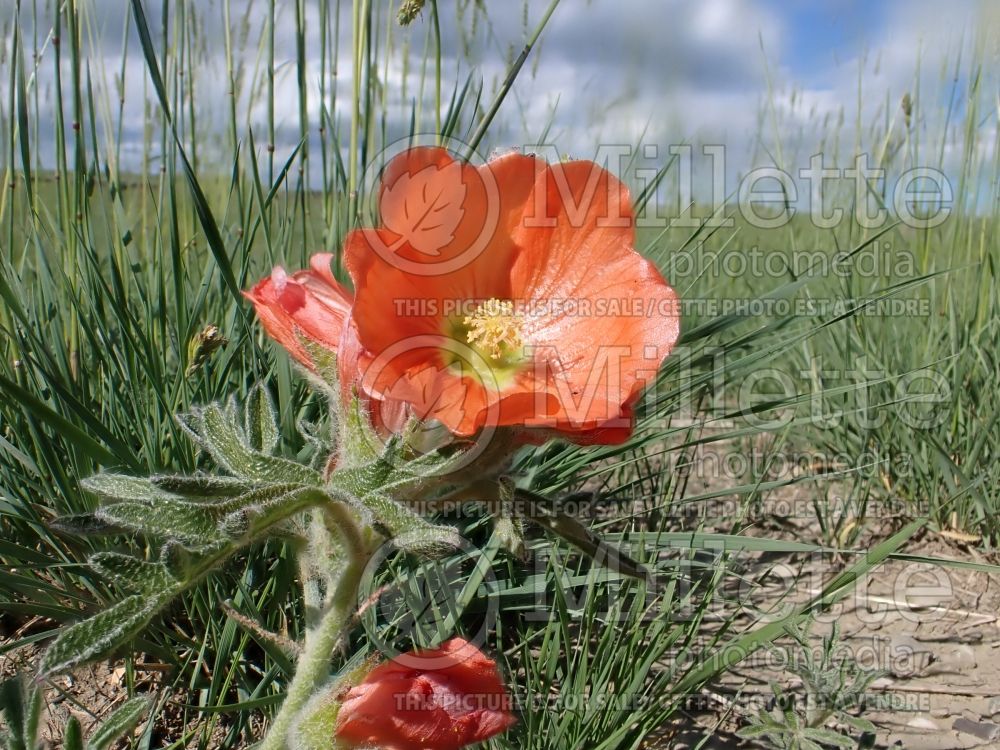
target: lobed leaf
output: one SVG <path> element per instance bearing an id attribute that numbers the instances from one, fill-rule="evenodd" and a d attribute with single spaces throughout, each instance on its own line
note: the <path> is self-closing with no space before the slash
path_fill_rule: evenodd
<path id="1" fill-rule="evenodd" d="M 160 563 L 171 577 L 176 581 L 187 583 L 194 579 L 199 571 L 197 565 L 199 561 L 199 556 L 194 554 L 181 543 L 176 540 L 170 539 L 165 542 L 160 550 Z M 221 549 L 223 545 L 219 543 L 215 549 Z"/>
<path id="2" fill-rule="evenodd" d="M 251 448 L 231 406 L 224 408 L 216 403 L 199 409 L 184 417 L 182 423 L 188 429 L 194 431 L 200 444 L 209 452 L 219 465 L 237 476 L 259 482 L 291 482 L 309 485 L 322 485 L 322 477 L 316 470 L 296 462 L 264 454 Z"/>
<path id="3" fill-rule="evenodd" d="M 242 479 L 226 476 L 218 476 L 203 474 L 197 474 L 192 476 L 174 475 L 153 475 L 150 480 L 154 486 L 172 494 L 184 496 L 188 498 L 220 498 L 237 496 L 250 490 L 254 486 Z"/>
<path id="4" fill-rule="evenodd" d="M 128 555 L 114 552 L 99 552 L 89 557 L 89 564 L 102 575 L 120 587 L 136 593 L 157 596 L 177 586 L 178 582 L 162 563 L 147 562 Z"/>
<path id="5" fill-rule="evenodd" d="M 147 625 L 154 614 L 168 599 L 164 596 L 132 595 L 89 618 L 62 630 L 43 656 L 39 668 L 39 677 L 44 678 L 67 671 L 80 664 L 104 657 L 133 638 Z"/>
<path id="6" fill-rule="evenodd" d="M 459 547 L 462 538 L 452 526 L 432 524 L 408 508 L 385 495 L 370 493 L 361 498 L 361 503 L 374 516 L 376 523 L 399 548 L 411 553 L 428 557 L 440 557 L 453 551 Z"/>
<path id="7" fill-rule="evenodd" d="M 395 495 L 415 489 L 426 481 L 426 477 L 413 471 L 408 464 L 394 455 L 399 443 L 394 439 L 386 448 L 386 454 L 361 465 L 351 466 L 337 470 L 327 480 L 327 485 L 344 491 L 363 500 L 368 494 L 390 494 Z"/>
<path id="8" fill-rule="evenodd" d="M 260 505 L 285 496 L 294 491 L 303 489 L 301 485 L 294 483 L 285 483 L 281 484 L 273 484 L 260 486 L 233 498 L 230 498 L 219 506 L 220 510 L 226 514 L 231 513 L 247 508 Z"/>
<path id="9" fill-rule="evenodd" d="M 134 501 L 153 502 L 168 495 L 152 483 L 149 478 L 112 473 L 99 473 L 81 481 L 81 488 L 105 500 L 116 501 Z"/>
<path id="10" fill-rule="evenodd" d="M 221 513 L 212 506 L 175 499 L 165 499 L 157 502 L 154 510 L 147 504 L 136 502 L 121 502 L 99 508 L 94 515 L 104 522 L 147 535 L 168 538 L 175 538 L 189 545 L 200 547 L 213 545 L 218 539 L 217 528 Z"/>
<path id="11" fill-rule="evenodd" d="M 234 540 L 248 541 L 263 534 L 267 530 L 298 512 L 333 501 L 329 495 L 321 490 L 311 487 L 300 487 L 279 495 L 268 496 L 265 492 L 259 493 L 260 500 L 256 502 L 249 502 L 226 515 L 219 523 L 219 531 Z"/>
<path id="12" fill-rule="evenodd" d="M 257 383 L 250 389 L 244 408 L 244 429 L 250 448 L 268 454 L 272 454 L 278 444 L 280 436 L 276 408 L 270 394 L 262 383 Z"/>

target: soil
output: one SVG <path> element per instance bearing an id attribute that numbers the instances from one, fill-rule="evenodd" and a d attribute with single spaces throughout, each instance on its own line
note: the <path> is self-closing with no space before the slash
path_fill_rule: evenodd
<path id="1" fill-rule="evenodd" d="M 65 727 L 71 716 L 81 722 L 84 738 L 128 698 L 125 661 L 121 660 L 107 660 L 73 670 L 70 674 L 54 678 L 45 690 L 45 706 L 41 738 L 46 750 L 61 748 Z M 192 739 L 185 747 L 196 748 L 201 735 L 196 713 L 189 710 L 186 719 L 184 706 L 196 703 L 187 692 L 174 689 L 156 715 L 155 725 L 150 728 L 153 749 L 175 741 L 187 734 Z M 33 644 L 0 656 L 0 680 L 16 674 L 32 674 L 36 662 L 44 648 Z M 162 693 L 163 667 L 146 661 L 140 656 L 134 665 L 136 693 Z M 208 748 L 218 747 L 225 736 L 227 728 L 224 716 L 213 729 Z M 112 750 L 121 750 L 130 746 L 124 737 L 112 746 Z M 143 720 L 133 734 L 138 735 L 148 730 Z"/>
<path id="2" fill-rule="evenodd" d="M 996 613 L 1000 611 L 1000 578 L 984 572 L 951 569 L 919 563 L 891 560 L 882 565 L 830 613 L 819 616 L 810 636 L 811 652 L 818 655 L 823 638 L 839 627 L 839 652 L 854 659 L 860 666 L 885 672 L 868 688 L 863 716 L 877 725 L 876 747 L 898 747 L 913 750 L 941 750 L 1000 747 L 1000 626 Z M 743 705 L 757 708 L 774 694 L 770 685 L 775 682 L 794 693 L 802 682 L 783 668 L 790 654 L 761 652 L 732 671 L 714 691 L 720 695 L 719 710 L 732 709 L 724 726 L 734 729 L 747 718 Z M 908 549 L 911 554 L 967 559 L 968 555 L 934 539 L 926 539 Z M 714 727 L 720 714 L 699 716 L 700 722 Z M 803 566 L 804 574 L 812 574 L 813 560 Z"/>
<path id="3" fill-rule="evenodd" d="M 818 615 L 809 635 L 810 652 L 818 656 L 824 639 L 838 629 L 836 653 L 882 674 L 865 693 L 864 709 L 849 711 L 876 724 L 873 747 L 915 750 L 952 750 L 968 748 L 1000 748 L 1000 576 L 993 573 L 926 562 L 930 558 L 998 565 L 998 555 L 985 556 L 975 548 L 977 538 L 958 532 L 922 530 L 903 547 L 908 559 L 887 559 L 828 612 Z M 796 484 L 769 494 L 740 534 L 864 550 L 886 538 L 908 520 L 900 503 L 860 509 L 843 499 L 846 489 L 835 482 Z M 704 694 L 712 708 L 692 714 L 665 732 L 668 740 L 649 742 L 649 749 L 692 747 L 713 748 L 769 747 L 738 739 L 734 733 L 773 698 L 773 683 L 802 698 L 802 681 L 786 668 L 795 651 L 760 652 L 740 664 Z M 776 615 L 813 594 L 855 559 L 851 552 L 816 554 L 740 554 L 744 577 L 765 585 L 749 594 L 737 591 L 740 603 L 778 608 Z M 741 507 L 741 499 L 723 497 L 698 505 L 696 518 L 682 521 L 684 528 L 731 533 L 734 509 Z M 702 493 L 727 481 L 711 476 L 693 479 L 687 494 Z M 832 723 L 827 726 L 859 740 L 859 731 Z M 802 469 L 792 468 L 768 479 L 786 479 Z M 817 521 L 816 506 L 826 511 L 826 529 Z M 815 475 L 817 466 L 805 470 Z"/>

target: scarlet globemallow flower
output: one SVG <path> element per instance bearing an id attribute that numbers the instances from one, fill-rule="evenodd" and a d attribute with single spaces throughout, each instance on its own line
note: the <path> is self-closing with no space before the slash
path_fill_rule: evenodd
<path id="1" fill-rule="evenodd" d="M 314 256 L 312 269 L 288 276 L 279 267 L 249 293 L 268 332 L 309 368 L 314 366 L 298 335 L 338 351 L 341 381 L 374 403 L 376 422 L 397 428 L 407 413 L 424 421 L 437 420 L 457 437 L 473 437 L 486 429 L 504 428 L 522 442 L 540 442 L 557 435 L 581 444 L 621 442 L 632 433 L 634 404 L 678 338 L 679 320 L 677 297 L 654 266 L 634 250 L 634 215 L 626 186 L 589 160 L 548 164 L 532 156 L 508 154 L 476 167 L 455 160 L 441 148 L 414 148 L 394 158 L 384 170 L 378 198 L 382 226 L 349 233 L 342 254 L 355 288 L 354 297 L 331 276 L 328 254 Z"/>
<path id="2" fill-rule="evenodd" d="M 502 683 L 495 663 L 472 644 L 461 638 L 454 638 L 433 649 L 415 650 L 377 666 L 363 681 L 348 692 L 339 709 L 335 734 L 341 747 L 377 747 L 389 750 L 455 750 L 487 739 L 508 729 L 515 721 L 511 708 L 511 701 Z"/>

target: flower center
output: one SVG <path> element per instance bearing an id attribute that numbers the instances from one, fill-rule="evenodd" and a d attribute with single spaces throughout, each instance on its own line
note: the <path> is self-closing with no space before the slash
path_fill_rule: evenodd
<path id="1" fill-rule="evenodd" d="M 468 328 L 467 342 L 487 354 L 494 360 L 506 359 L 517 352 L 523 345 L 522 331 L 523 321 L 521 315 L 516 312 L 513 301 L 491 298 L 480 304 L 471 316 L 466 316 L 463 322 Z"/>

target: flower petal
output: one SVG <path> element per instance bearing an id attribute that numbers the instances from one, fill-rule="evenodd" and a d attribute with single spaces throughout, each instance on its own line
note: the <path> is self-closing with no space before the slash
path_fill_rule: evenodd
<path id="1" fill-rule="evenodd" d="M 515 250 L 509 233 L 518 220 L 542 165 L 537 159 L 515 153 L 500 157 L 477 168 L 454 161 L 443 149 L 417 148 L 398 156 L 385 169 L 380 205 L 386 227 L 375 230 L 357 230 L 346 238 L 343 258 L 357 290 L 354 313 L 363 346 L 376 354 L 415 336 L 443 334 L 447 319 L 465 317 L 467 302 L 491 298 L 509 298 L 509 270 Z M 457 224 L 434 224 L 448 230 L 422 249 L 415 248 L 405 230 L 412 225 L 421 207 L 433 213 L 440 205 L 426 196 L 438 196 L 449 213 L 457 208 Z M 433 256 L 425 251 L 442 240 Z M 419 182 L 416 178 L 429 171 L 433 174 Z"/>
<path id="2" fill-rule="evenodd" d="M 274 268 L 270 276 L 260 280 L 245 296 L 252 301 L 266 331 L 297 360 L 311 370 L 315 365 L 299 339 L 301 335 L 332 351 L 337 351 L 353 301 L 350 292 L 336 281 L 329 269 L 330 254 L 321 254 L 313 257 L 313 268 L 297 272 L 290 276 L 279 266 Z"/>
<path id="3" fill-rule="evenodd" d="M 591 161 L 554 164 L 538 179 L 524 219 L 512 235 L 520 248 L 511 273 L 513 294 L 526 303 L 525 337 L 535 345 L 535 366 L 550 370 L 549 382 L 561 405 L 558 413 L 535 421 L 533 425 L 588 439 L 610 440 L 629 434 L 632 418 L 630 405 L 653 376 L 679 336 L 678 298 L 653 265 L 634 250 L 633 216 L 627 187 Z"/>
<path id="4" fill-rule="evenodd" d="M 392 750 L 454 750 L 489 738 L 509 728 L 516 721 L 511 713 L 511 702 L 500 679 L 495 663 L 464 639 L 452 639 L 438 648 L 417 650 L 380 665 L 371 671 L 363 681 L 349 691 L 340 708 L 336 733 L 337 741 L 350 747 L 378 746 Z"/>

